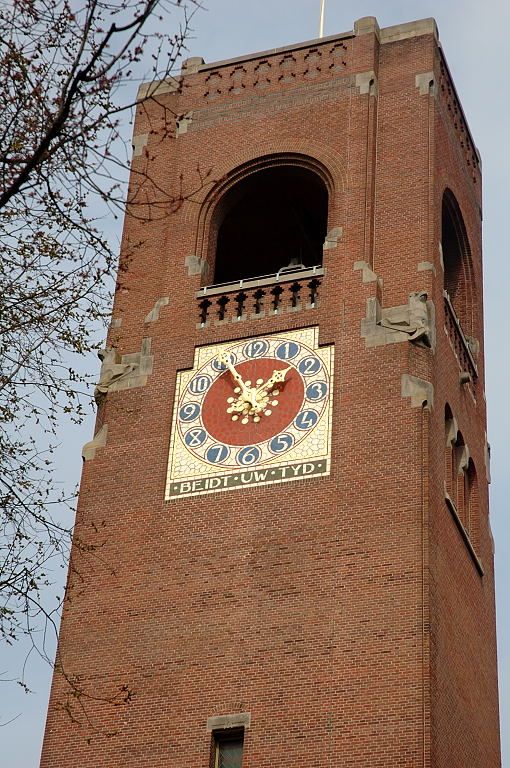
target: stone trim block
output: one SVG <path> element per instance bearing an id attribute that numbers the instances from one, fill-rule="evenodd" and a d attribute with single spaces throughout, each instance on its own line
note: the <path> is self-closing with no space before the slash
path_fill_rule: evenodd
<path id="1" fill-rule="evenodd" d="M 342 227 L 333 227 L 327 234 L 323 246 L 323 250 L 328 250 L 336 247 L 343 234 L 343 231 Z"/>
<path id="2" fill-rule="evenodd" d="M 92 440 L 84 444 L 82 451 L 82 457 L 84 461 L 95 459 L 96 450 L 105 446 L 107 441 L 108 425 L 104 423 L 103 425 L 93 438 Z"/>
<path id="3" fill-rule="evenodd" d="M 491 455 L 491 450 L 490 445 L 487 440 L 487 435 L 485 432 L 484 458 L 486 473 L 486 477 L 487 483 L 491 484 L 491 471 L 490 467 Z"/>
<path id="4" fill-rule="evenodd" d="M 476 359 L 478 358 L 480 350 L 480 343 L 476 337 L 471 336 L 467 336 L 466 339 L 469 349 L 473 357 Z"/>
<path id="5" fill-rule="evenodd" d="M 367 262 L 363 261 L 354 262 L 353 271 L 358 271 L 359 269 L 362 273 L 362 282 L 365 283 L 376 282 L 378 279 L 376 273 L 373 272 L 370 266 Z"/>
<path id="6" fill-rule="evenodd" d="M 122 317 L 118 318 L 113 318 L 110 324 L 110 327 L 111 329 L 120 328 L 122 324 Z"/>
<path id="7" fill-rule="evenodd" d="M 366 316 L 361 322 L 361 335 L 366 341 L 367 348 L 408 341 L 435 350 L 436 335 L 435 322 L 435 308 L 433 302 L 427 299 L 427 293 L 423 291 L 410 293 L 408 304 L 389 308 L 381 308 L 379 301 L 376 297 L 367 298 L 367 309 Z"/>
<path id="8" fill-rule="evenodd" d="M 427 261 L 423 261 L 418 264 L 417 269 L 418 272 L 428 271 L 432 271 L 435 277 L 436 273 L 436 270 L 435 265 L 431 262 Z"/>
<path id="9" fill-rule="evenodd" d="M 151 345 L 151 338 L 143 338 L 140 352 L 120 356 L 115 349 L 102 350 L 99 354 L 102 363 L 99 381 L 95 390 L 95 400 L 108 393 L 144 386 L 153 370 L 153 357 L 150 353 Z"/>
<path id="10" fill-rule="evenodd" d="M 169 76 L 169 77 L 159 81 L 154 81 L 146 83 L 142 83 L 138 89 L 137 100 L 138 101 L 168 93 L 173 93 L 179 90 L 181 84 L 179 79 Z"/>
<path id="11" fill-rule="evenodd" d="M 470 453 L 469 449 L 467 445 L 459 445 L 455 447 L 455 458 L 457 473 L 459 476 L 463 474 L 467 470 L 469 462 L 470 457 Z"/>
<path id="12" fill-rule="evenodd" d="M 368 94 L 376 96 L 378 92 L 378 87 L 377 78 L 373 69 L 365 72 L 356 74 L 355 84 L 359 91 L 360 94 Z"/>
<path id="13" fill-rule="evenodd" d="M 445 431 L 446 447 L 453 447 L 456 441 L 458 432 L 458 421 L 453 417 L 446 420 L 445 425 Z"/>
<path id="14" fill-rule="evenodd" d="M 433 71 L 423 73 L 415 75 L 415 84 L 419 91 L 420 95 L 429 95 L 436 96 L 437 91 L 437 87 Z"/>
<path id="15" fill-rule="evenodd" d="M 423 19 L 384 28 L 380 30 L 381 42 L 384 44 L 429 34 L 433 34 L 436 42 L 439 42 L 439 35 L 437 25 L 433 17 Z"/>
<path id="16" fill-rule="evenodd" d="M 191 57 L 186 59 L 182 62 L 181 71 L 181 75 L 188 75 L 198 73 L 200 68 L 205 62 L 202 57 Z"/>
<path id="17" fill-rule="evenodd" d="M 374 33 L 379 41 L 380 37 L 380 28 L 376 16 L 365 16 L 367 17 L 362 17 L 354 22 L 354 35 L 359 36 L 366 34 Z"/>
<path id="18" fill-rule="evenodd" d="M 187 134 L 188 128 L 192 123 L 193 119 L 193 111 L 189 111 L 183 115 L 179 116 L 176 121 L 176 136 Z"/>
<path id="19" fill-rule="evenodd" d="M 433 409 L 434 397 L 434 389 L 433 384 L 429 382 L 409 374 L 403 374 L 401 381 L 401 391 L 402 397 L 410 397 L 412 407 L 423 407 L 429 410 Z"/>
<path id="20" fill-rule="evenodd" d="M 191 276 L 200 275 L 204 273 L 206 266 L 205 260 L 201 258 L 194 254 L 189 254 L 185 259 L 185 265 L 188 270 L 188 275 Z"/>
<path id="21" fill-rule="evenodd" d="M 153 308 L 146 316 L 144 322 L 147 323 L 156 322 L 159 318 L 161 309 L 169 304 L 169 297 L 165 296 L 157 300 Z"/>
<path id="22" fill-rule="evenodd" d="M 141 156 L 143 152 L 143 149 L 147 146 L 148 142 L 149 134 L 146 133 L 133 136 L 132 141 L 133 153 L 133 157 Z"/>
<path id="23" fill-rule="evenodd" d="M 250 728 L 251 722 L 251 713 L 240 713 L 218 716 L 213 716 L 208 718 L 206 728 L 207 732 L 211 732 L 215 730 L 224 730 L 234 728 Z"/>

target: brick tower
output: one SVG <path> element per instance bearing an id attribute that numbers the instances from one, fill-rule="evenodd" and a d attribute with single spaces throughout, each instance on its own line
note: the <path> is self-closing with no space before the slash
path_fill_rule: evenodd
<path id="1" fill-rule="evenodd" d="M 98 386 L 98 420 L 94 438 L 86 447 L 76 534 L 75 561 L 60 637 L 59 660 L 75 688 L 55 674 L 42 759 L 42 768 L 294 768 L 298 766 L 370 768 L 498 768 L 499 750 L 492 539 L 488 516 L 488 456 L 484 392 L 480 162 L 431 19 L 383 29 L 370 17 L 357 21 L 352 32 L 213 64 L 188 58 L 179 78 L 150 85 L 154 97 L 136 116 L 130 195 L 137 214 L 126 218 L 118 289 Z"/>

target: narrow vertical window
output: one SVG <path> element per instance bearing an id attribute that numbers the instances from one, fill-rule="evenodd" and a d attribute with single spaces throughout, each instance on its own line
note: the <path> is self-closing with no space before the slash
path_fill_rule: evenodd
<path id="1" fill-rule="evenodd" d="M 470 458 L 466 474 L 466 489 L 467 503 L 469 518 L 469 534 L 471 542 L 476 551 L 479 547 L 479 508 L 478 485 L 476 470 L 473 462 Z"/>
<path id="2" fill-rule="evenodd" d="M 457 438 L 457 425 L 450 408 L 446 403 L 445 410 L 445 465 L 444 469 L 445 477 L 445 493 L 455 505 L 456 501 L 456 484 L 454 480 L 455 476 L 455 463 L 454 448 Z"/>
<path id="3" fill-rule="evenodd" d="M 213 753 L 212 768 L 242 768 L 243 751 L 244 741 L 244 729 L 240 730 L 237 729 L 233 731 L 218 731 L 213 733 Z"/>

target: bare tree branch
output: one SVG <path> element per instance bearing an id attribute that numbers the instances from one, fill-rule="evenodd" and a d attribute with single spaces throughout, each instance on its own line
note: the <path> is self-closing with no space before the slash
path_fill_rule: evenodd
<path id="1" fill-rule="evenodd" d="M 123 133 L 135 106 L 155 97 L 149 88 L 136 96 L 128 85 L 136 79 L 155 82 L 172 76 L 190 31 L 190 20 L 199 6 L 198 0 L 70 0 L 13 0 L 0 3 L 0 322 L 0 640 L 8 644 L 28 636 L 35 651 L 44 657 L 47 631 L 56 632 L 59 606 L 45 604 L 44 592 L 53 577 L 50 570 L 66 566 L 70 551 L 71 525 L 62 522 L 65 510 L 72 519 L 73 501 L 54 478 L 53 456 L 62 419 L 81 420 L 89 401 L 87 376 L 80 371 L 80 358 L 97 346 L 97 336 L 108 318 L 117 252 L 97 224 L 102 217 L 124 211 L 130 154 Z M 144 169 L 136 172 L 138 192 L 132 194 L 125 209 L 126 216 L 165 216 L 195 194 L 209 174 L 198 169 L 196 179 L 188 179 L 173 196 Z M 74 718 L 83 715 L 84 689 L 60 661 L 58 666 L 70 686 L 69 714 Z M 75 540 L 75 550 L 99 564 L 101 544 Z M 161 101 L 163 140 L 174 140 L 175 117 Z M 127 686 L 115 694 L 124 702 L 131 698 Z M 143 60 L 151 63 L 149 72 L 141 70 Z M 18 682 L 26 687 L 23 671 Z"/>

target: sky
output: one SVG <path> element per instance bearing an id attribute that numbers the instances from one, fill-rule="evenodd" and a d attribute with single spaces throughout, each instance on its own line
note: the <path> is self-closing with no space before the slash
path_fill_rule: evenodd
<path id="1" fill-rule="evenodd" d="M 376 16 L 381 27 L 433 16 L 438 23 L 440 38 L 472 133 L 482 156 L 484 184 L 484 214 L 485 334 L 487 365 L 488 436 L 492 451 L 491 522 L 496 548 L 496 579 L 502 748 L 504 768 L 510 768 L 510 614 L 508 595 L 510 588 L 510 526 L 506 500 L 510 498 L 510 476 L 505 460 L 508 453 L 508 378 L 510 374 L 508 331 L 503 309 L 509 305 L 510 261 L 507 257 L 507 212 L 510 171 L 508 144 L 510 133 L 510 107 L 508 77 L 508 31 L 510 27 L 510 3 L 505 0 L 369 0 L 326 0 L 325 35 L 350 31 L 356 19 L 369 15 Z M 317 37 L 320 0 L 203 0 L 206 9 L 196 14 L 193 21 L 194 32 L 186 56 L 201 56 L 208 62 L 287 45 Z M 38 768 L 52 670 L 33 655 L 28 661 L 27 674 L 34 693 L 26 696 L 19 687 L 3 682 L 1 690 L 3 721 L 16 718 L 0 729 L 0 754 L 5 768 Z M 63 431 L 57 471 L 68 482 L 78 481 L 81 468 L 81 445 L 92 438 L 93 415 L 82 426 Z M 20 664 L 23 649 L 0 649 L 0 673 Z M 99 362 L 92 357 L 90 368 L 99 371 Z M 126 123 L 126 136 L 130 135 L 131 127 Z"/>

